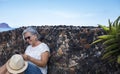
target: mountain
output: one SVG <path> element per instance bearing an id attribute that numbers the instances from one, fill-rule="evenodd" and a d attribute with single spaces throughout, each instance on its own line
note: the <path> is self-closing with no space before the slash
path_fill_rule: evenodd
<path id="1" fill-rule="evenodd" d="M 0 28 L 12 28 L 6 23 L 0 23 Z"/>
<path id="2" fill-rule="evenodd" d="M 0 23 L 0 32 L 1 32 L 12 30 L 16 28 L 12 28 L 6 23 Z"/>

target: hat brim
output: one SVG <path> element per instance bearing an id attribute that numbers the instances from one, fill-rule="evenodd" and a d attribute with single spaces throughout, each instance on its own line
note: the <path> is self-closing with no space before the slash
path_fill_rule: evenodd
<path id="1" fill-rule="evenodd" d="M 25 64 L 23 68 L 18 70 L 15 70 L 11 69 L 9 65 L 9 60 L 6 64 L 7 70 L 11 73 L 21 73 L 25 71 L 28 66 L 28 62 L 26 61 L 25 60 Z"/>

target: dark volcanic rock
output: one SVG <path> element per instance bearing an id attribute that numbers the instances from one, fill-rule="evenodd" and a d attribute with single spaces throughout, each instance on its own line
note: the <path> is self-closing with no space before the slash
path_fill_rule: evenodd
<path id="1" fill-rule="evenodd" d="M 67 26 L 35 26 L 35 27 L 40 34 L 41 36 L 40 40 L 46 43 L 47 43 L 50 48 L 51 52 L 51 56 L 48 63 L 48 74 L 120 74 L 120 65 L 119 65 L 116 63 L 108 63 L 105 61 L 100 59 L 103 53 L 102 53 L 104 49 L 101 43 L 94 45 L 91 46 L 90 43 L 94 40 L 98 38 L 96 37 L 102 34 L 106 34 L 100 28 L 92 27 L 85 27 Z M 25 50 L 28 45 L 29 44 L 26 44 L 22 38 L 23 38 L 22 35 L 23 30 L 27 27 L 22 27 L 9 31 L 0 33 L 0 66 L 2 66 L 13 54 L 18 53 L 24 53 Z"/>

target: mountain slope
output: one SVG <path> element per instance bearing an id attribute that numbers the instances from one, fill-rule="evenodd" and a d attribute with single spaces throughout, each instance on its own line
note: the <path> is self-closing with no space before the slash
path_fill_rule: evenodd
<path id="1" fill-rule="evenodd" d="M 12 28 L 6 23 L 0 23 L 0 28 Z"/>

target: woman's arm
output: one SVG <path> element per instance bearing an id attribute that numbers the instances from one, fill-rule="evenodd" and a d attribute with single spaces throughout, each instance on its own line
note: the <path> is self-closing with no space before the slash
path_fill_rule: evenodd
<path id="1" fill-rule="evenodd" d="M 24 54 L 23 57 L 24 59 L 33 63 L 37 65 L 37 66 L 44 67 L 46 66 L 49 59 L 50 54 L 47 50 L 46 52 L 42 53 L 41 58 L 41 60 L 36 59 L 30 56 Z"/>
<path id="2" fill-rule="evenodd" d="M 5 64 L 1 67 L 0 68 L 0 74 L 11 74 L 9 73 L 8 72 L 6 66 L 6 64 Z"/>

